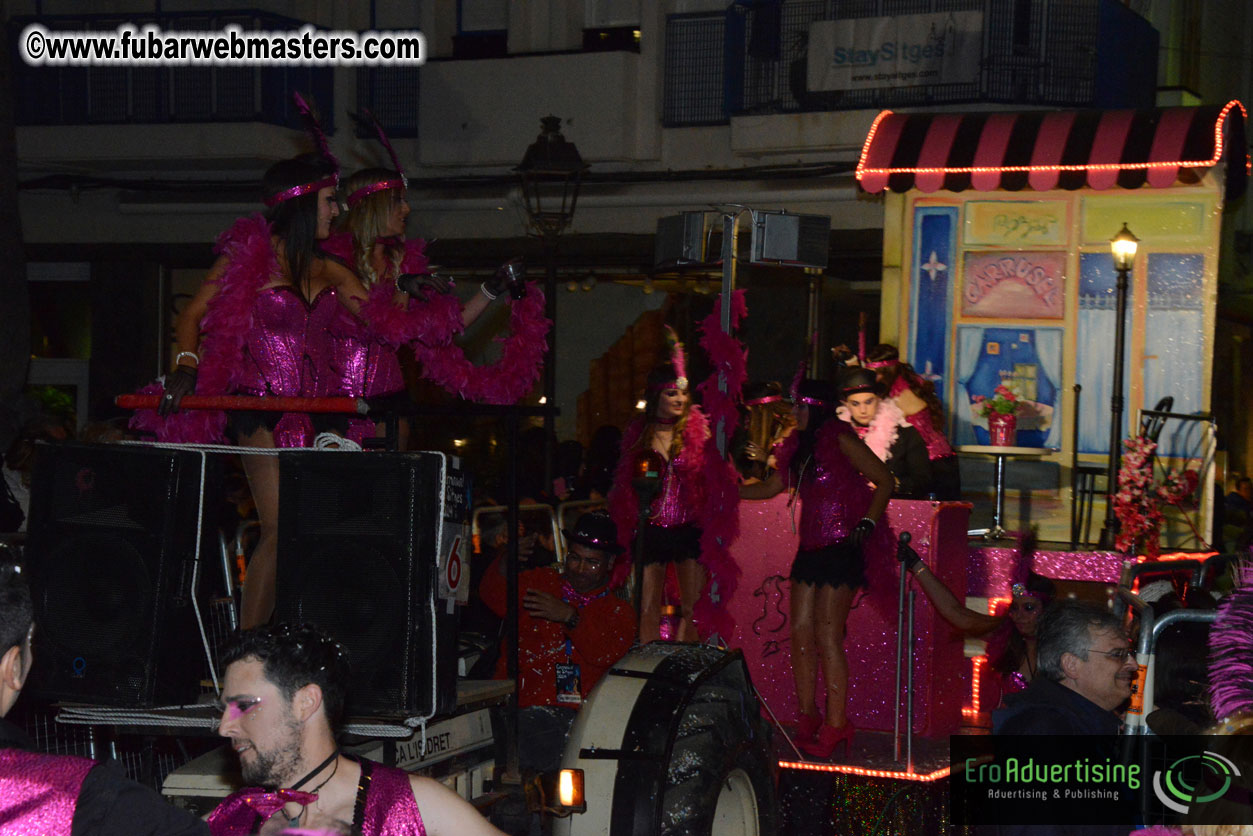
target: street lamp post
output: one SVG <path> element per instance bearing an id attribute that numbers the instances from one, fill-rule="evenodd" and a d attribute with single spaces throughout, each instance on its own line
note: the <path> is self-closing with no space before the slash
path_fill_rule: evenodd
<path id="1" fill-rule="evenodd" d="M 1124 397 L 1124 378 L 1123 371 L 1125 347 L 1127 302 L 1129 283 L 1129 275 L 1133 267 L 1139 240 L 1124 223 L 1122 229 L 1110 242 L 1115 267 L 1117 271 L 1115 341 L 1108 468 L 1107 473 L 1107 503 L 1105 520 L 1099 537 L 1098 548 L 1110 550 L 1114 549 L 1119 526 L 1115 513 L 1114 498 L 1118 490 L 1118 478 L 1120 465 L 1123 427 Z"/>
<path id="2" fill-rule="evenodd" d="M 547 318 L 552 322 L 548 338 L 548 351 L 544 369 L 544 402 L 550 409 L 556 405 L 556 255 L 557 239 L 573 220 L 583 175 L 587 168 L 574 144 L 565 140 L 560 131 L 562 119 L 551 115 L 541 119 L 542 130 L 535 142 L 529 146 L 521 162 L 515 169 L 519 179 L 531 232 L 542 240 L 546 272 L 544 287 Z M 549 411 L 544 416 L 545 444 L 545 485 L 551 488 L 554 458 L 553 440 L 555 429 L 553 413 Z"/>

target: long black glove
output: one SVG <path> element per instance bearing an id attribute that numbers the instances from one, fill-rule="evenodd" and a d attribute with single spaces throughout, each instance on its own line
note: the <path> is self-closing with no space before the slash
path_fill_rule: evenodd
<path id="1" fill-rule="evenodd" d="M 197 371 L 194 367 L 180 365 L 173 371 L 167 374 L 164 383 L 164 392 L 157 409 L 158 415 L 164 418 L 177 411 L 183 397 L 194 393 L 197 376 Z"/>
<path id="2" fill-rule="evenodd" d="M 846 538 L 846 542 L 855 547 L 861 548 L 874 530 L 876 523 L 868 518 L 862 518 L 854 527 Z"/>
<path id="3" fill-rule="evenodd" d="M 506 290 L 510 292 L 511 297 L 516 300 L 525 297 L 525 266 L 522 257 L 515 257 L 501 265 L 491 277 L 483 282 L 483 288 L 489 297 L 494 299 Z"/>
<path id="4" fill-rule="evenodd" d="M 900 536 L 897 552 L 897 558 L 906 571 L 913 571 L 922 564 L 922 560 L 918 554 L 909 544 L 911 536 L 908 532 L 903 532 Z"/>
<path id="5" fill-rule="evenodd" d="M 402 291 L 415 298 L 422 297 L 429 289 L 440 294 L 449 292 L 451 285 L 447 278 L 434 274 L 427 273 L 425 274 L 403 274 L 397 278 L 397 287 Z"/>

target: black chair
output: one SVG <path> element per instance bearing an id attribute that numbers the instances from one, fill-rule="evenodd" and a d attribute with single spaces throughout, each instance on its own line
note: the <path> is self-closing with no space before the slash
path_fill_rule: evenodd
<path id="1" fill-rule="evenodd" d="M 1074 412 L 1072 444 L 1072 496 L 1070 545 L 1073 550 L 1082 544 L 1085 548 L 1090 543 L 1089 534 L 1094 502 L 1094 497 L 1109 494 L 1108 484 L 1098 489 L 1098 479 L 1104 480 L 1107 475 L 1108 465 L 1078 461 L 1078 438 L 1080 385 L 1074 384 Z M 1140 435 L 1156 443 L 1167 421 L 1165 416 L 1149 414 L 1141 416 Z M 1173 406 L 1173 396 L 1167 396 L 1160 399 L 1151 412 L 1170 412 Z"/>

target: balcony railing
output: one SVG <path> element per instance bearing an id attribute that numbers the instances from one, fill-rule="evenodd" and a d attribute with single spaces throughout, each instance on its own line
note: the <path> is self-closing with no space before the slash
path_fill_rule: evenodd
<path id="1" fill-rule="evenodd" d="M 783 0 L 779 3 L 735 4 L 724 12 L 671 15 L 666 22 L 663 124 L 672 127 L 726 123 L 732 116 L 983 102 L 1066 107 L 1151 106 L 1155 82 L 1156 34 L 1147 23 L 1115 0 Z M 983 12 L 982 56 L 978 82 L 834 91 L 807 90 L 808 37 L 811 24 L 820 21 L 964 11 Z"/>
<path id="2" fill-rule="evenodd" d="M 333 129 L 333 69 L 329 67 L 137 67 L 27 66 L 17 50 L 17 37 L 28 24 L 36 22 L 53 31 L 110 31 L 128 23 L 141 27 L 152 24 L 169 31 L 210 31 L 235 23 L 244 30 L 296 30 L 306 22 L 260 11 L 240 10 L 229 12 L 163 13 L 156 15 L 68 15 L 12 18 L 9 23 L 10 55 L 14 90 L 16 123 L 20 126 L 57 125 L 193 123 L 202 122 L 258 122 L 294 126 L 300 124 L 290 96 L 294 90 L 313 99 L 328 130 Z"/>

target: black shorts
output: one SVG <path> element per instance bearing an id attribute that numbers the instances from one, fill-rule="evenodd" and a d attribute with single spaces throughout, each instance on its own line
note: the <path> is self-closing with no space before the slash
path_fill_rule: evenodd
<path id="1" fill-rule="evenodd" d="M 643 555 L 641 561 L 642 565 L 675 563 L 687 560 L 697 560 L 700 556 L 701 529 L 692 524 L 669 527 L 647 525 L 643 534 Z"/>
<path id="2" fill-rule="evenodd" d="M 827 585 L 834 587 L 847 586 L 854 590 L 868 588 L 865 566 L 865 560 L 861 548 L 840 542 L 830 545 L 808 550 L 802 549 L 798 550 L 790 571 L 790 579 L 795 582 L 802 582 L 818 586 Z"/>

